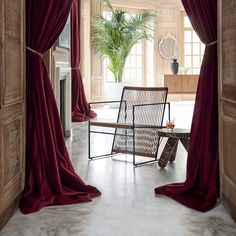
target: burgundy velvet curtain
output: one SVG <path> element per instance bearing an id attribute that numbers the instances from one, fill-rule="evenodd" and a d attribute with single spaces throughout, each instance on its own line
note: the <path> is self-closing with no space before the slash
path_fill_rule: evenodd
<path id="1" fill-rule="evenodd" d="M 84 88 L 80 71 L 79 67 L 80 65 L 80 0 L 73 0 L 71 12 L 71 56 L 72 78 L 72 121 L 75 122 L 80 122 L 88 120 L 88 118 L 92 118 L 96 117 L 96 113 L 90 109 L 85 96 Z"/>
<path id="2" fill-rule="evenodd" d="M 216 203 L 219 191 L 219 187 L 218 152 L 218 102 L 217 79 L 217 46 L 216 42 L 217 38 L 217 0 L 181 0 L 195 30 L 201 39 L 206 45 L 205 53 L 200 74 L 192 123 L 191 132 L 191 140 L 190 149 L 188 155 L 186 181 L 183 183 L 170 184 L 165 186 L 159 187 L 155 189 L 155 194 L 163 194 L 172 198 L 184 205 L 197 210 L 204 212 L 212 208 Z"/>
<path id="3" fill-rule="evenodd" d="M 60 34 L 65 24 L 71 8 L 72 0 L 42 0 L 38 1 L 32 0 L 27 0 L 26 11 L 27 20 L 26 25 L 27 38 L 26 43 L 28 47 L 27 54 L 27 97 L 26 150 L 26 171 L 25 188 L 20 203 L 20 208 L 21 212 L 26 214 L 36 211 L 45 206 L 53 205 L 77 203 L 90 201 L 93 197 L 100 195 L 100 192 L 94 187 L 85 184 L 75 172 L 70 161 L 65 144 L 60 120 L 53 91 L 51 85 L 49 77 L 43 61 L 41 55 L 51 48 Z"/>

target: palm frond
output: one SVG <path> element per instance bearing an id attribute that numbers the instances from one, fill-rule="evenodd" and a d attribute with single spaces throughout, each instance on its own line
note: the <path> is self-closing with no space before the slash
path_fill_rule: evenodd
<path id="1" fill-rule="evenodd" d="M 108 67 L 114 75 L 116 81 L 119 82 L 122 80 L 122 76 L 126 60 L 133 46 L 137 43 L 143 40 L 149 40 L 152 36 L 147 32 L 147 28 L 151 28 L 147 24 L 157 15 L 150 11 L 144 11 L 143 13 L 132 16 L 127 17 L 126 12 L 119 9 L 114 11 L 109 1 L 110 0 L 102 0 L 108 7 L 111 12 L 111 17 L 109 20 L 102 16 L 96 18 L 92 21 L 91 34 L 92 47 L 93 47 L 95 52 L 109 59 L 109 63 Z"/>

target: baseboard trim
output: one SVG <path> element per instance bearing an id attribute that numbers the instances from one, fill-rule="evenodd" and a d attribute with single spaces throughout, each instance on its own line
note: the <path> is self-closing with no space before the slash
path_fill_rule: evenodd
<path id="1" fill-rule="evenodd" d="M 10 219 L 18 208 L 20 197 L 20 196 L 16 198 L 13 202 L 0 216 L 0 232 L 6 224 Z"/>

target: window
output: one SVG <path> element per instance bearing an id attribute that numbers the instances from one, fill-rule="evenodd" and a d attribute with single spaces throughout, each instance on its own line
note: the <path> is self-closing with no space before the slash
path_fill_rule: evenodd
<path id="1" fill-rule="evenodd" d="M 129 55 L 127 58 L 123 74 L 123 81 L 129 85 L 136 86 L 145 86 L 147 85 L 146 81 L 146 77 L 152 75 L 153 73 L 153 62 L 154 64 L 153 57 L 154 59 L 153 50 L 154 47 L 153 40 L 150 40 L 146 42 L 141 42 L 133 46 Z M 104 78 L 105 82 L 112 82 L 114 81 L 114 77 L 110 70 L 108 68 L 109 61 L 106 57 L 103 62 L 103 70 Z M 111 14 L 107 11 L 103 11 L 103 16 L 109 19 L 110 15 Z M 129 10 L 125 9 L 126 12 L 131 12 L 127 14 L 127 16 L 135 14 L 133 10 L 131 9 Z M 147 60 L 151 61 L 151 63 L 146 63 Z M 150 25 L 154 24 L 151 21 Z M 154 32 L 152 31 L 151 30 L 150 34 Z M 147 50 L 148 48 L 148 52 L 147 54 Z"/>
<path id="2" fill-rule="evenodd" d="M 200 69 L 204 53 L 205 47 L 205 46 L 200 40 L 198 36 L 192 27 L 191 23 L 188 17 L 184 12 L 182 15 L 183 35 L 183 63 L 184 67 L 187 72 L 187 74 L 198 74 L 200 73 Z"/>
<path id="3" fill-rule="evenodd" d="M 141 86 L 143 83 L 143 72 L 144 68 L 143 57 L 143 43 L 139 43 L 139 44 L 134 45 L 128 57 L 127 58 L 123 74 L 123 81 L 128 83 L 130 85 L 136 85 Z M 105 81 L 109 82 L 113 82 L 114 81 L 114 77 L 110 70 L 108 69 L 108 65 L 109 61 L 106 57 L 104 60 L 104 73 Z"/>
<path id="4" fill-rule="evenodd" d="M 123 77 L 124 77 L 124 81 L 131 85 L 136 85 L 140 86 L 144 83 L 142 83 L 143 79 L 143 71 L 144 67 L 143 62 L 143 52 L 142 47 L 143 47 L 142 43 L 141 43 L 134 45 L 128 57 L 125 65 Z"/>

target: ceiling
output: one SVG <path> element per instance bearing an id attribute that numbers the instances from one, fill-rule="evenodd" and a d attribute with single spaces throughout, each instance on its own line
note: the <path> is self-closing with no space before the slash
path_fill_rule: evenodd
<path id="1" fill-rule="evenodd" d="M 111 0 L 112 3 L 119 6 L 123 6 L 139 8 L 155 8 L 159 7 L 163 8 L 167 7 L 170 8 L 174 8 L 178 7 L 183 8 L 181 0 Z"/>

